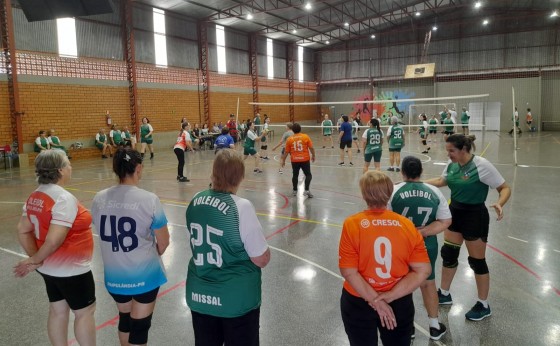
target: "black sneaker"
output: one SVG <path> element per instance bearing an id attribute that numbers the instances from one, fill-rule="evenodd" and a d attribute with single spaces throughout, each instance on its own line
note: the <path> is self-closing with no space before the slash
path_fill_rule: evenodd
<path id="1" fill-rule="evenodd" d="M 306 191 L 304 191 L 304 196 L 307 196 L 309 198 L 313 198 L 313 197 L 312 193 L 308 190 Z"/>
<path id="2" fill-rule="evenodd" d="M 397 167 L 398 168 L 395 168 L 396 173 L 397 172 L 400 172 L 401 170 L 401 169 Z"/>
<path id="3" fill-rule="evenodd" d="M 429 329 L 430 335 L 430 339 L 434 340 L 436 341 L 441 339 L 446 333 L 446 326 L 440 322 L 439 325 L 439 329 L 430 327 Z"/>
<path id="4" fill-rule="evenodd" d="M 350 167 L 351 166 L 353 166 L 355 165 L 351 162 L 349 162 Z"/>
<path id="5" fill-rule="evenodd" d="M 441 288 L 440 290 L 439 288 L 437 292 L 438 296 L 439 305 L 449 305 L 453 304 L 452 298 L 451 294 L 445 295 L 441 292 Z"/>
<path id="6" fill-rule="evenodd" d="M 339 164 L 338 162 L 338 166 L 345 166 L 345 163 L 344 162 L 340 162 Z"/>
<path id="7" fill-rule="evenodd" d="M 392 167 L 390 167 L 386 170 L 389 171 L 394 171 L 396 170 Z"/>
<path id="8" fill-rule="evenodd" d="M 491 311 L 489 305 L 486 309 L 484 306 L 481 302 L 477 301 L 476 303 L 471 310 L 466 313 L 465 316 L 468 320 L 475 321 L 479 321 L 487 317 L 491 316 Z"/>
<path id="9" fill-rule="evenodd" d="M 421 153 L 424 154 L 428 154 L 428 150 L 425 150 Z"/>
<path id="10" fill-rule="evenodd" d="M 360 149 L 359 150 L 358 148 L 357 153 L 360 153 Z"/>
<path id="11" fill-rule="evenodd" d="M 189 182 L 190 180 L 188 178 L 183 176 L 183 177 L 178 178 L 177 180 L 180 182 Z"/>

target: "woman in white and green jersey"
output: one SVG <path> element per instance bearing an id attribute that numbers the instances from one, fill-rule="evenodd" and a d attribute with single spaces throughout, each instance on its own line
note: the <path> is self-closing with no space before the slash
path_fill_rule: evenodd
<path id="1" fill-rule="evenodd" d="M 236 195 L 245 173 L 244 161 L 239 153 L 232 149 L 221 149 L 215 156 L 211 176 L 212 188 L 195 194 L 187 208 L 186 217 L 186 225 L 190 235 L 190 247 L 193 255 L 189 262 L 186 283 L 186 301 L 191 313 L 196 345 L 234 345 L 259 346 L 259 329 L 262 275 L 261 270 L 270 262 L 270 252 L 254 207 L 250 201 Z"/>
<path id="2" fill-rule="evenodd" d="M 478 300 L 471 310 L 467 312 L 465 316 L 468 320 L 479 321 L 491 315 L 490 309 L 487 301 L 490 284 L 489 272 L 485 257 L 486 247 L 489 230 L 489 213 L 485 204 L 488 194 L 489 188 L 497 189 L 499 196 L 498 201 L 491 205 L 497 215 L 497 220 L 501 220 L 503 216 L 503 208 L 511 194 L 511 190 L 497 169 L 487 160 L 470 152 L 474 147 L 475 136 L 467 136 L 460 134 L 455 134 L 448 137 L 446 141 L 446 148 L 450 161 L 445 168 L 441 177 L 428 180 L 426 182 L 438 187 L 448 186 L 451 191 L 451 197 L 450 210 L 452 214 L 452 224 L 444 234 L 445 241 L 441 251 L 442 262 L 443 266 L 442 271 L 441 288 L 438 292 L 439 298 L 439 304 L 452 304 L 452 299 L 449 292 L 452 281 L 457 270 L 459 253 L 464 241 L 468 251 L 468 263 L 474 272 L 478 296 Z"/>
<path id="3" fill-rule="evenodd" d="M 154 155 L 153 146 L 153 139 L 152 135 L 154 130 L 150 123 L 150 120 L 146 117 L 142 117 L 142 123 L 140 127 L 141 150 L 141 155 L 143 159 L 145 152 L 147 146 L 150 152 L 150 159 L 153 159 Z"/>
<path id="4" fill-rule="evenodd" d="M 390 126 L 388 130 L 387 135 L 389 142 L 390 161 L 390 165 L 387 171 L 400 171 L 400 154 L 401 150 L 405 145 L 404 132 L 403 128 L 399 126 L 397 117 L 393 116 L 391 119 L 392 126 Z"/>
<path id="5" fill-rule="evenodd" d="M 381 131 L 379 121 L 373 117 L 370 121 L 370 128 L 365 131 L 362 136 L 363 140 L 364 162 L 363 174 L 366 173 L 369 169 L 370 164 L 373 157 L 374 162 L 374 166 L 377 171 L 381 170 L 380 162 L 382 153 L 383 136 L 383 132 Z"/>
<path id="6" fill-rule="evenodd" d="M 331 149 L 332 148 L 334 148 L 333 140 L 332 135 L 333 124 L 331 120 L 330 121 L 329 116 L 328 114 L 324 114 L 324 120 L 322 121 L 321 126 L 323 137 L 323 145 L 325 142 L 328 144 L 330 140 Z M 322 147 L 325 148 L 325 145 Z"/>
<path id="7" fill-rule="evenodd" d="M 461 121 L 463 133 L 465 135 L 469 135 L 469 129 L 468 124 L 469 126 L 470 115 L 465 106 L 462 108 Z"/>
<path id="8" fill-rule="evenodd" d="M 255 124 L 251 122 L 248 122 L 244 145 L 244 161 L 249 157 L 247 156 L 251 156 L 255 159 L 255 164 L 253 172 L 256 173 L 260 173 L 264 172 L 260 169 L 259 164 L 261 156 L 257 152 L 254 147 L 256 142 L 260 142 L 265 135 L 266 137 L 266 132 L 263 132 L 259 137 L 255 132 Z"/>
<path id="9" fill-rule="evenodd" d="M 433 141 L 434 143 L 437 142 L 437 126 L 438 122 L 435 114 L 432 114 L 429 121 L 428 122 L 430 126 L 429 127 L 429 135 L 433 137 Z M 428 136 L 428 142 L 430 142 L 431 141 Z"/>
<path id="10" fill-rule="evenodd" d="M 71 159 L 71 157 L 68 152 L 67 147 L 63 146 L 59 138 L 56 134 L 56 133 L 55 129 L 50 129 L 48 132 L 48 138 L 47 138 L 51 148 L 60 150 L 64 151 L 69 159 Z"/>
<path id="11" fill-rule="evenodd" d="M 418 132 L 420 136 L 420 140 L 422 144 L 424 149 L 421 153 L 426 154 L 429 152 L 430 148 L 427 144 L 428 130 L 428 125 L 427 116 L 423 113 L 419 115 L 419 119 L 421 123 L 420 127 L 418 128 Z"/>
<path id="12" fill-rule="evenodd" d="M 423 171 L 420 159 L 412 156 L 408 156 L 403 159 L 402 166 L 402 175 L 403 181 L 395 186 L 387 208 L 406 217 L 411 220 L 424 238 L 424 242 L 427 250 L 431 265 L 432 273 L 420 286 L 425 307 L 428 315 L 430 338 L 438 341 L 446 332 L 446 326 L 438 321 L 438 296 L 435 281 L 435 264 L 438 254 L 438 243 L 436 235 L 447 229 L 451 224 L 452 218 L 447 201 L 439 189 L 434 186 L 424 183 L 420 179 Z"/>

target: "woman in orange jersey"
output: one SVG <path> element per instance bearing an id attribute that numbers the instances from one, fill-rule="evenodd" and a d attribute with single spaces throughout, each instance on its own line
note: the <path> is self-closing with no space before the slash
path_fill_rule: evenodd
<path id="1" fill-rule="evenodd" d="M 190 128 L 190 124 L 188 122 L 184 122 L 181 126 L 182 128 L 178 135 L 177 141 L 174 147 L 174 152 L 178 160 L 177 181 L 182 182 L 189 182 L 189 179 L 183 175 L 184 171 L 185 159 L 185 152 L 187 149 L 192 151 L 192 141 L 189 132 Z"/>
<path id="2" fill-rule="evenodd" d="M 304 172 L 305 176 L 304 191 L 304 195 L 311 199 L 313 196 L 310 191 L 310 184 L 312 177 L 310 166 L 310 161 L 315 162 L 315 151 L 311 140 L 308 135 L 301 133 L 301 125 L 295 122 L 292 127 L 294 135 L 287 138 L 284 152 L 281 159 L 281 166 L 284 167 L 286 158 L 289 153 L 291 157 L 292 171 L 293 196 L 297 196 L 297 190 L 298 178 L 300 169 Z"/>
<path id="3" fill-rule="evenodd" d="M 348 217 L 344 222 L 339 247 L 339 268 L 345 280 L 340 303 L 343 323 L 351 346 L 368 345 L 378 345 L 378 329 L 383 345 L 411 345 L 410 333 L 414 322 L 414 306 L 411 293 L 431 274 L 430 263 L 422 236 L 409 219 L 386 209 L 393 190 L 393 184 L 389 177 L 379 171 L 368 171 L 360 178 L 360 186 L 362 195 L 368 206 L 366 210 Z"/>
<path id="4" fill-rule="evenodd" d="M 95 286 L 90 266 L 93 252 L 93 240 L 91 228 L 92 217 L 89 211 L 71 194 L 62 187 L 71 180 L 72 168 L 63 150 L 44 150 L 35 159 L 35 165 L 39 186 L 29 197 L 23 207 L 23 213 L 18 225 L 19 242 L 29 257 L 19 262 L 14 268 L 15 277 L 23 277 L 36 270 L 44 279 L 50 304 L 47 326 L 49 338 L 52 345 L 68 345 L 68 323 L 70 309 L 75 314 L 74 329 L 76 339 L 80 345 L 95 345 L 96 341 L 94 316 L 95 306 Z"/>

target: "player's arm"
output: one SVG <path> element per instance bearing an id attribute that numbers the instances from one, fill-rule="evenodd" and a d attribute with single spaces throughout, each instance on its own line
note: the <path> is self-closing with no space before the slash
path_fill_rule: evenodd
<path id="1" fill-rule="evenodd" d="M 408 274 L 403 277 L 390 291 L 383 292 L 377 297 L 375 301 L 383 300 L 388 303 L 389 303 L 406 295 L 411 293 L 418 288 L 431 273 L 431 266 L 429 262 L 411 262 L 409 265 L 410 270 Z"/>
<path id="2" fill-rule="evenodd" d="M 499 198 L 497 202 L 491 205 L 495 210 L 497 214 L 497 219 L 498 221 L 502 219 L 503 217 L 503 207 L 507 202 L 509 199 L 511 195 L 511 190 L 509 186 L 504 182 L 503 184 L 496 188 L 499 194 Z"/>
<path id="3" fill-rule="evenodd" d="M 424 181 L 425 183 L 438 187 L 442 187 L 447 186 L 447 180 L 443 177 L 439 176 L 441 177 L 434 178 Z"/>
<path id="4" fill-rule="evenodd" d="M 281 157 L 281 166 L 284 167 L 285 165 L 285 161 L 289 153 L 290 149 L 288 146 L 288 142 L 286 142 L 286 148 L 284 152 Z"/>
<path id="5" fill-rule="evenodd" d="M 270 250 L 270 248 L 267 248 L 265 252 L 261 255 L 256 257 L 250 257 L 251 261 L 257 266 L 260 268 L 264 268 L 269 262 L 271 257 Z"/>
<path id="6" fill-rule="evenodd" d="M 309 151 L 311 152 L 311 162 L 315 162 L 315 149 L 313 147 L 309 147 Z"/>
<path id="7" fill-rule="evenodd" d="M 157 249 L 159 256 L 163 255 L 170 242 L 170 236 L 168 230 L 167 225 L 164 226 L 154 231 L 155 238 L 157 243 Z"/>
<path id="8" fill-rule="evenodd" d="M 33 225 L 26 216 L 22 216 L 19 221 L 17 226 L 18 232 L 18 239 L 20 244 L 28 256 L 33 256 L 37 251 L 37 247 L 34 234 L 33 235 L 34 227 Z"/>
<path id="9" fill-rule="evenodd" d="M 425 237 L 439 234 L 440 233 L 447 229 L 448 229 L 452 222 L 451 218 L 447 219 L 438 220 L 434 221 L 428 225 L 420 228 L 418 228 L 423 237 Z"/>

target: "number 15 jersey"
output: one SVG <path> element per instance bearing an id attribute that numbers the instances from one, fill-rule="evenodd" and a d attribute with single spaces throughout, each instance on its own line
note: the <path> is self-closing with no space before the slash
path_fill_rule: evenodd
<path id="1" fill-rule="evenodd" d="M 106 288 L 110 293 L 124 295 L 133 295 L 145 293 L 151 291 L 167 282 L 164 267 L 157 251 L 154 231 L 167 225 L 167 219 L 158 197 L 152 193 L 131 185 L 118 185 L 99 192 L 94 198 L 92 206 L 93 222 L 99 234 L 101 251 L 104 265 L 105 281 Z"/>
<path id="2" fill-rule="evenodd" d="M 409 271 L 409 263 L 430 263 L 423 239 L 421 235 L 409 219 L 391 211 L 377 209 L 379 210 L 366 210 L 350 216 L 344 221 L 339 248 L 339 268 L 357 268 L 359 273 L 373 289 L 379 292 L 390 291 Z M 360 296 L 346 280 L 343 286 L 351 295 Z"/>

